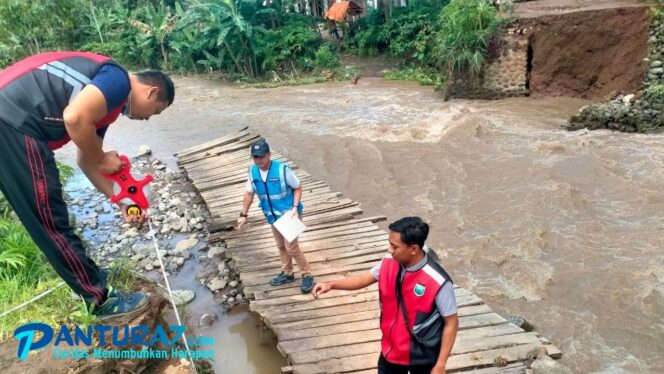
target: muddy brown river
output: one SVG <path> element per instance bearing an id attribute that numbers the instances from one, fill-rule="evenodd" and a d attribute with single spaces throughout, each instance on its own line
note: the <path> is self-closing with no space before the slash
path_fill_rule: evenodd
<path id="1" fill-rule="evenodd" d="M 147 123 L 122 120 L 109 129 L 106 145 L 127 154 L 135 154 L 140 144 L 149 144 L 155 156 L 176 165 L 172 153 L 248 126 L 268 139 L 273 148 L 284 153 L 310 173 L 359 202 L 367 215 L 387 215 L 389 221 L 408 215 L 419 215 L 432 224 L 429 244 L 440 252 L 443 263 L 457 283 L 475 292 L 499 313 L 522 315 L 565 353 L 561 361 L 579 373 L 664 373 L 664 143 L 664 136 L 606 132 L 567 132 L 560 129 L 566 118 L 587 102 L 574 99 L 512 99 L 497 101 L 444 101 L 429 88 L 372 78 L 362 79 L 356 87 L 342 82 L 273 89 L 242 89 L 202 77 L 177 78 L 175 105 Z M 255 365 L 259 343 L 245 331 L 231 345 L 220 339 L 218 351 L 227 351 L 235 366 L 216 365 L 218 372 L 276 373 L 282 363 Z M 72 160 L 72 145 L 60 152 L 60 159 Z"/>

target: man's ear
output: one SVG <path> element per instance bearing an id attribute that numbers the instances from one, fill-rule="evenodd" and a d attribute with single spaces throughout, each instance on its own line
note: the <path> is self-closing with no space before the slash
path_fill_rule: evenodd
<path id="1" fill-rule="evenodd" d="M 149 88 L 148 93 L 148 99 L 152 97 L 153 96 L 158 96 L 160 89 L 159 91 L 159 87 L 155 86 L 153 86 Z"/>
<path id="2" fill-rule="evenodd" d="M 409 252 L 414 255 L 415 254 L 422 249 L 421 248 L 419 245 L 415 244 L 409 246 Z"/>

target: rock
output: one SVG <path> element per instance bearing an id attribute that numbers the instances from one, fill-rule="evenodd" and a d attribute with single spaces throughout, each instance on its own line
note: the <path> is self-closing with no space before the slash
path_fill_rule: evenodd
<path id="1" fill-rule="evenodd" d="M 230 305 L 232 305 L 235 301 L 236 300 L 232 297 L 229 297 L 226 302 Z"/>
<path id="2" fill-rule="evenodd" d="M 188 222 L 190 226 L 194 226 L 198 223 L 196 218 L 191 218 Z"/>
<path id="3" fill-rule="evenodd" d="M 133 238 L 139 235 L 138 231 L 134 228 L 132 228 L 124 233 L 125 236 L 129 238 Z"/>
<path id="4" fill-rule="evenodd" d="M 192 373 L 191 364 L 186 365 L 182 364 L 178 365 L 170 364 L 164 369 L 163 374 L 190 374 Z"/>
<path id="5" fill-rule="evenodd" d="M 220 273 L 222 273 L 226 272 L 227 268 L 227 266 L 225 262 L 222 262 L 218 264 L 217 268 Z"/>
<path id="6" fill-rule="evenodd" d="M 169 203 L 169 206 L 172 207 L 176 207 L 182 205 L 182 203 L 180 199 L 176 197 L 177 198 L 173 198 Z"/>
<path id="7" fill-rule="evenodd" d="M 533 330 L 533 326 L 528 323 L 525 318 L 524 318 L 520 316 L 507 316 L 506 318 L 508 322 L 513 324 L 525 330 L 526 331 L 531 331 Z"/>
<path id="8" fill-rule="evenodd" d="M 149 263 L 144 267 L 146 271 L 150 271 L 154 270 L 154 265 L 153 267 L 152 263 Z"/>
<path id="9" fill-rule="evenodd" d="M 221 247 L 215 246 L 209 248 L 208 253 L 208 257 L 211 258 L 224 258 L 225 256 L 226 249 Z"/>
<path id="10" fill-rule="evenodd" d="M 235 299 L 239 302 L 243 300 L 243 295 L 241 294 L 237 294 L 235 297 Z"/>
<path id="11" fill-rule="evenodd" d="M 234 280 L 230 282 L 229 285 L 232 288 L 238 287 L 237 286 L 239 282 L 236 280 Z"/>
<path id="12" fill-rule="evenodd" d="M 663 65 L 662 61 L 658 60 L 654 60 L 656 61 L 652 61 L 652 63 L 650 65 L 651 68 L 655 68 L 660 67 Z"/>
<path id="13" fill-rule="evenodd" d="M 151 149 L 146 145 L 141 145 L 138 150 L 137 156 L 151 155 Z"/>
<path id="14" fill-rule="evenodd" d="M 184 264 L 185 260 L 184 258 L 180 257 L 176 257 L 174 260 L 175 262 L 178 266 L 182 266 Z"/>
<path id="15" fill-rule="evenodd" d="M 201 223 L 197 223 L 195 226 L 196 229 L 198 230 L 202 230 L 204 229 L 204 225 Z"/>
<path id="16" fill-rule="evenodd" d="M 226 287 L 227 282 L 221 279 L 216 278 L 216 279 L 211 282 L 208 286 L 209 289 L 214 292 L 222 289 Z"/>
<path id="17" fill-rule="evenodd" d="M 208 327 L 212 325 L 216 320 L 217 319 L 215 315 L 208 314 L 204 314 L 201 318 L 199 324 L 199 326 L 204 327 Z"/>
<path id="18" fill-rule="evenodd" d="M 173 298 L 177 306 L 183 305 L 188 303 L 192 301 L 195 297 L 195 293 L 193 291 L 187 290 L 172 290 Z"/>
<path id="19" fill-rule="evenodd" d="M 633 94 L 628 94 L 630 95 L 625 95 L 622 100 L 622 101 L 626 106 L 630 106 L 633 101 L 634 101 L 635 97 L 635 95 Z"/>
<path id="20" fill-rule="evenodd" d="M 561 364 L 556 361 L 550 357 L 546 353 L 546 348 L 541 347 L 537 354 L 537 358 L 531 365 L 531 369 L 534 374 L 572 374 L 573 371 Z"/>
<path id="21" fill-rule="evenodd" d="M 650 74 L 656 75 L 660 75 L 664 73 L 664 67 L 660 67 L 656 68 L 651 68 L 649 71 Z"/>
<path id="22" fill-rule="evenodd" d="M 235 289 L 231 289 L 233 290 L 230 290 L 228 294 L 231 296 L 236 296 L 238 293 L 239 292 Z"/>
<path id="23" fill-rule="evenodd" d="M 183 252 L 188 250 L 192 248 L 197 244 L 198 244 L 198 239 L 194 239 L 190 238 L 191 239 L 186 239 L 182 240 L 176 244 L 175 249 L 176 252 Z"/>
<path id="24" fill-rule="evenodd" d="M 166 224 L 161 228 L 160 233 L 163 234 L 168 234 L 171 230 L 171 229 L 170 225 Z"/>

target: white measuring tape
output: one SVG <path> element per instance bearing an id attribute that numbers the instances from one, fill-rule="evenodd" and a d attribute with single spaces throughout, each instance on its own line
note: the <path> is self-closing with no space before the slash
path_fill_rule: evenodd
<path id="1" fill-rule="evenodd" d="M 173 297 L 169 281 L 168 280 L 164 265 L 159 249 L 158 243 L 156 239 L 156 233 L 153 228 L 150 219 L 148 219 L 148 224 L 150 230 L 147 235 L 151 237 L 153 241 L 158 259 L 160 264 L 160 268 L 163 276 L 168 293 L 178 324 L 178 325 L 183 326 L 181 321 L 177 307 Z M 198 373 L 197 372 L 187 340 L 187 339 L 183 332 L 183 339 L 188 356 L 194 372 Z"/>

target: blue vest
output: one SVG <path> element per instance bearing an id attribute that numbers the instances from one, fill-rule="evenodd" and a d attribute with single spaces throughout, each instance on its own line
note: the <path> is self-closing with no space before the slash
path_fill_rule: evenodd
<path id="1" fill-rule="evenodd" d="M 272 224 L 284 214 L 292 210 L 294 201 L 294 189 L 287 185 L 285 176 L 287 165 L 272 159 L 265 183 L 261 178 L 259 167 L 253 164 L 250 168 L 253 188 L 259 199 L 261 208 L 265 216 L 268 223 Z M 301 215 L 303 208 L 301 201 L 298 206 L 298 211 Z"/>

